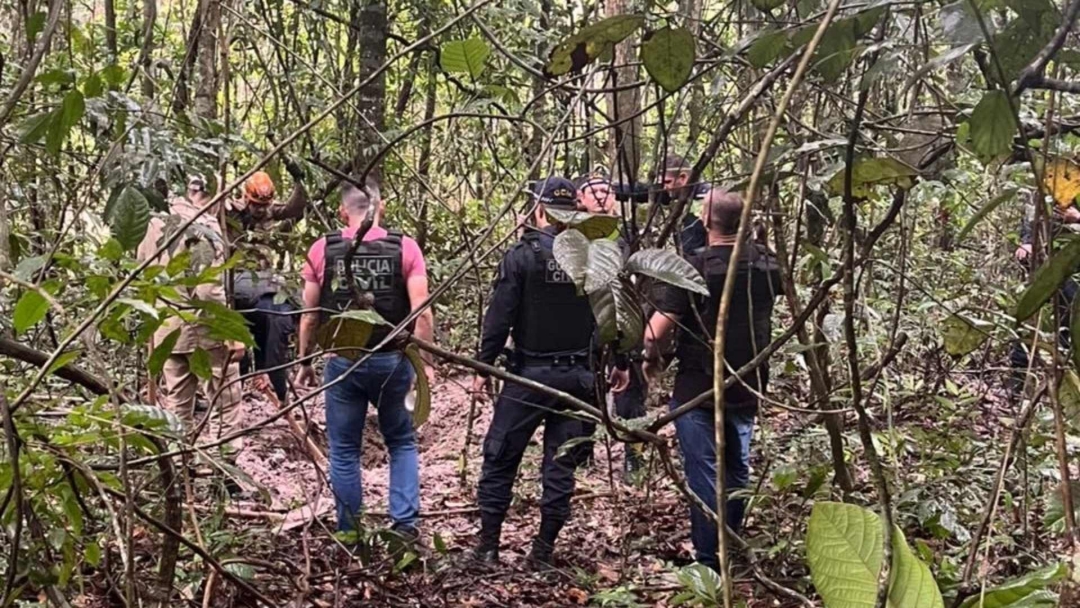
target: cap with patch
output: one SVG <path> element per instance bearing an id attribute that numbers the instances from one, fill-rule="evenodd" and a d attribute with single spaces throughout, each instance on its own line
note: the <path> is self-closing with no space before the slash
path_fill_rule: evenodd
<path id="1" fill-rule="evenodd" d="M 536 181 L 530 192 L 543 204 L 550 207 L 559 208 L 575 209 L 577 205 L 576 194 L 577 189 L 571 181 L 565 178 L 556 176 L 549 177 Z"/>

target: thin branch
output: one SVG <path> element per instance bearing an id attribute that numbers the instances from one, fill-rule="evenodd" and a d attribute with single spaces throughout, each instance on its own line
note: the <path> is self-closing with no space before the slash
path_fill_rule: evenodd
<path id="1" fill-rule="evenodd" d="M 1035 86 L 1040 82 L 1045 85 L 1047 79 L 1043 76 L 1047 65 L 1060 50 L 1063 46 L 1071 29 L 1080 15 L 1080 0 L 1073 0 L 1066 9 L 1060 24 L 1053 37 L 1039 52 L 1029 65 L 1020 72 L 1013 95 L 1018 97 L 1026 88 L 1052 88 L 1045 86 Z M 1067 92 L 1080 92 L 1080 88 L 1067 90 Z"/>
<path id="2" fill-rule="evenodd" d="M 63 0 L 52 0 L 49 7 L 48 20 L 39 40 L 36 50 L 23 70 L 18 81 L 12 89 L 8 98 L 0 112 L 0 125 L 6 125 L 20 99 L 36 74 L 37 68 L 50 47 L 51 40 L 57 28 L 64 4 Z"/>

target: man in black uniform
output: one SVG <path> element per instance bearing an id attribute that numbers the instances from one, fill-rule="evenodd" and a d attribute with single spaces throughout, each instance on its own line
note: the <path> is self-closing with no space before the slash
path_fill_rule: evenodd
<path id="1" fill-rule="evenodd" d="M 689 184 L 692 167 L 685 158 L 673 154 L 667 156 L 664 160 L 663 173 L 657 178 L 662 184 L 664 193 L 673 202 L 685 193 L 689 198 L 681 226 L 678 242 L 680 253 L 685 257 L 706 246 L 707 231 L 701 216 L 692 212 L 694 201 L 702 200 L 711 189 L 708 183 Z"/>
<path id="2" fill-rule="evenodd" d="M 775 256 L 762 245 L 751 240 L 744 244 L 741 259 L 733 263 L 731 259 L 743 204 L 739 195 L 714 189 L 705 197 L 708 247 L 688 258 L 706 280 L 710 296 L 704 297 L 663 283 L 656 299 L 658 311 L 652 315 L 645 336 L 645 373 L 651 378 L 658 370 L 663 343 L 678 326 L 676 354 L 678 366 L 671 403 L 672 410 L 713 387 L 713 364 L 712 347 L 719 304 L 726 276 L 733 264 L 737 273 L 727 322 L 724 359 L 729 370 L 736 370 L 750 361 L 771 342 L 771 316 L 776 296 L 780 295 L 781 283 Z M 748 487 L 750 443 L 758 404 L 758 394 L 766 389 L 769 366 L 766 362 L 724 392 L 726 487 L 732 490 Z M 692 491 L 715 511 L 716 449 L 714 439 L 714 412 L 710 406 L 702 406 L 676 419 L 676 430 L 688 483 Z M 707 515 L 691 506 L 691 536 L 698 562 L 718 569 L 717 526 Z M 745 510 L 745 499 L 734 499 L 727 502 L 726 522 L 734 530 L 739 531 Z"/>
<path id="3" fill-rule="evenodd" d="M 509 367 L 519 375 L 570 394 L 589 403 L 596 404 L 595 375 L 590 369 L 590 358 L 593 353 L 595 321 L 587 298 L 580 294 L 569 276 L 560 268 L 552 252 L 554 238 L 563 226 L 550 224 L 544 207 L 571 210 L 576 208 L 576 189 L 568 179 L 551 176 L 538 182 L 532 190 L 536 201 L 532 214 L 532 226 L 527 226 L 521 241 L 510 250 L 501 262 L 484 324 L 478 360 L 493 365 L 511 335 L 515 344 Z M 476 561 L 487 564 L 497 562 L 502 524 L 511 502 L 513 485 L 525 450 L 539 424 L 544 423 L 543 487 L 540 528 L 529 556 L 530 565 L 540 568 L 551 564 L 555 540 L 570 515 L 570 501 L 575 485 L 574 473 L 584 456 L 581 444 L 559 455 L 560 446 L 573 439 L 592 435 L 595 425 L 568 411 L 568 406 L 553 397 L 508 381 L 499 395 L 483 449 L 483 465 L 477 493 L 481 516 L 480 544 L 473 554 Z M 623 391 L 627 382 L 625 371 L 613 375 L 614 390 Z M 472 389 L 481 395 L 486 391 L 489 379 L 478 375 Z"/>

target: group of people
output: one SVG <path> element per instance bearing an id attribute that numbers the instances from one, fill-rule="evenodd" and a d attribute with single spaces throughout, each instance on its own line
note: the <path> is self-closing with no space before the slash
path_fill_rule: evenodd
<path id="1" fill-rule="evenodd" d="M 502 355 L 512 373 L 602 408 L 596 388 L 599 373 L 607 373 L 616 415 L 627 419 L 645 416 L 648 384 L 675 358 L 678 366 L 669 407 L 676 408 L 713 387 L 712 342 L 724 279 L 730 271 L 738 273 L 726 328 L 725 365 L 735 371 L 751 361 L 770 341 L 772 307 L 781 287 L 775 257 L 763 244 L 748 240 L 739 259 L 731 259 L 744 203 L 740 194 L 689 183 L 691 167 L 680 157 L 668 157 L 661 172 L 667 196 L 696 199 L 702 210 L 686 215 L 678 245 L 683 256 L 704 276 L 710 295 L 693 294 L 670 285 L 656 285 L 649 299 L 652 310 L 637 353 L 622 359 L 610 370 L 596 370 L 598 343 L 591 304 L 560 267 L 553 254 L 554 237 L 567 228 L 546 211 L 556 209 L 623 216 L 633 212 L 619 203 L 612 182 L 597 174 L 571 181 L 554 175 L 536 182 L 530 193 L 519 242 L 508 250 L 500 263 L 483 323 L 477 361 L 493 366 Z M 416 373 L 387 326 L 376 325 L 367 343 L 375 352 L 330 347 L 317 337 L 340 319 L 339 311 L 370 307 L 395 328 L 404 324 L 414 336 L 430 342 L 434 327 L 424 255 L 414 239 L 383 226 L 385 206 L 377 182 L 369 178 L 362 184 L 350 181 L 342 187 L 339 214 L 346 227 L 328 233 L 309 247 L 303 265 L 302 313 L 297 342 L 297 386 L 315 387 L 317 342 L 322 345 L 330 482 L 335 497 L 338 530 L 356 530 L 362 510 L 361 447 L 369 403 L 375 405 L 390 459 L 389 513 L 394 531 L 407 538 L 416 538 L 421 514 L 419 457 L 415 430 L 406 403 Z M 556 540 L 570 516 L 576 469 L 590 457 L 595 424 L 549 393 L 508 380 L 499 391 L 483 445 L 483 463 L 476 494 L 480 512 L 479 540 L 469 559 L 480 564 L 498 561 L 502 525 L 511 504 L 514 484 L 524 453 L 539 426 L 544 425 L 540 522 L 528 559 L 536 568 L 553 565 Z M 231 345 L 212 341 L 203 326 L 176 321 L 158 330 L 158 343 L 181 331 L 164 370 L 163 403 L 192 425 L 195 387 L 189 358 L 198 348 L 210 353 L 214 372 L 207 394 L 235 382 L 239 352 Z M 767 388 L 768 364 L 759 365 L 726 390 L 725 485 L 732 491 L 748 486 L 751 437 L 760 394 Z M 289 329 L 281 319 L 291 319 L 277 283 L 256 271 L 248 303 L 255 342 L 255 368 L 276 374 L 288 366 L 284 354 Z M 714 512 L 716 461 L 712 407 L 707 404 L 676 419 L 675 426 L 689 488 Z M 717 523 L 705 512 L 691 506 L 691 534 L 697 561 L 717 569 Z M 280 205 L 261 195 L 255 175 L 248 183 L 242 209 L 266 222 L 294 217 L 299 204 Z M 205 184 L 192 179 L 185 196 L 173 203 L 171 212 L 188 217 L 205 202 Z M 232 387 L 221 394 L 218 406 L 226 430 L 237 428 L 239 396 Z M 192 287 L 191 301 L 226 302 L 221 284 Z M 746 500 L 734 495 L 727 503 L 726 524 L 737 531 L 742 523 Z M 165 223 L 156 219 L 139 253 L 144 257 L 155 252 Z M 629 474 L 642 466 L 641 446 L 627 445 L 626 467 Z M 203 214 L 196 223 L 211 234 L 223 235 L 218 215 Z M 490 395 L 490 380 L 481 373 L 472 384 L 477 396 Z M 278 398 L 286 399 L 287 377 L 269 376 Z M 433 378 L 432 361 L 425 358 L 422 372 Z M 264 325 L 278 325 L 268 337 Z"/>

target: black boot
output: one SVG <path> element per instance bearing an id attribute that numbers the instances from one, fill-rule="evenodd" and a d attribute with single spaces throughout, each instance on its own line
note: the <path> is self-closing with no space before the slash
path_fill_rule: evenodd
<path id="1" fill-rule="evenodd" d="M 554 568 L 554 561 L 553 557 L 555 541 L 565 522 L 542 517 L 539 531 L 527 559 L 527 563 L 530 568 L 537 571 L 545 571 Z"/>
<path id="2" fill-rule="evenodd" d="M 480 544 L 471 553 L 469 561 L 477 565 L 494 565 L 498 563 L 502 520 L 481 514 Z"/>

